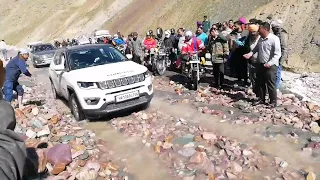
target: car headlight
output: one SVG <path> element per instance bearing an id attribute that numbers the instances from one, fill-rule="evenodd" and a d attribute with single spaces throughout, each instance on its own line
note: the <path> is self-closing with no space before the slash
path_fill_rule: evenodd
<path id="1" fill-rule="evenodd" d="M 145 78 L 151 77 L 150 73 L 147 71 L 144 73 L 143 74 Z"/>
<path id="2" fill-rule="evenodd" d="M 81 88 L 97 88 L 97 84 L 92 82 L 77 82 L 77 85 Z"/>
<path id="3" fill-rule="evenodd" d="M 36 60 L 41 60 L 41 56 L 37 55 L 33 55 L 33 59 Z"/>

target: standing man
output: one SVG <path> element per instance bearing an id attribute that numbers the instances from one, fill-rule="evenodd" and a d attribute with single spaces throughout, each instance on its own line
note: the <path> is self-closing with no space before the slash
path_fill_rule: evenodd
<path id="1" fill-rule="evenodd" d="M 202 24 L 203 24 L 203 29 L 204 33 L 207 33 L 209 31 L 210 27 L 211 27 L 210 22 L 207 17 L 208 16 L 204 16 L 204 20 Z"/>
<path id="2" fill-rule="evenodd" d="M 288 40 L 288 35 L 287 31 L 283 29 L 283 22 L 280 20 L 275 20 L 277 21 L 273 21 L 271 25 L 273 33 L 280 39 L 281 51 L 282 54 L 280 60 L 279 59 L 279 64 L 277 72 L 276 86 L 277 90 L 280 88 L 281 79 L 282 67 L 283 62 L 288 60 L 288 48 L 287 44 Z"/>
<path id="3" fill-rule="evenodd" d="M 142 41 L 139 37 L 138 39 L 138 33 L 136 32 L 134 32 L 132 33 L 133 37 L 131 42 L 131 46 L 133 53 L 133 57 L 134 61 L 143 65 L 144 65 L 144 51 L 143 53 L 144 46 Z"/>
<path id="4" fill-rule="evenodd" d="M 229 55 L 229 48 L 227 39 L 222 33 L 217 30 L 213 28 L 211 28 L 210 32 L 210 36 L 208 49 L 211 55 L 212 59 L 214 76 L 215 84 L 216 88 L 222 88 L 224 84 L 224 70 L 225 64 Z"/>
<path id="5" fill-rule="evenodd" d="M 281 57 L 281 47 L 279 38 L 275 35 L 270 32 L 270 24 L 264 21 L 259 27 L 259 33 L 261 37 L 259 40 L 258 45 L 254 48 L 252 52 L 244 55 L 245 59 L 249 59 L 254 53 L 258 52 L 258 56 L 257 61 L 258 61 L 257 68 L 257 80 L 256 84 L 258 89 L 258 93 L 257 95 L 259 99 L 254 103 L 255 105 L 265 103 L 266 90 L 267 88 L 269 94 L 270 104 L 273 108 L 277 106 L 277 100 L 276 79 L 277 71 L 279 64 L 279 60 Z"/>
<path id="6" fill-rule="evenodd" d="M 197 38 L 200 39 L 205 46 L 208 44 L 208 37 L 206 33 L 204 32 L 203 27 L 199 27 L 197 30 L 197 35 L 198 33 Z"/>
<path id="7" fill-rule="evenodd" d="M 2 55 L 4 59 L 5 62 L 7 59 L 7 46 L 4 40 L 3 39 L 0 43 L 0 47 Z"/>
<path id="8" fill-rule="evenodd" d="M 19 108 L 23 110 L 23 102 L 22 104 L 23 98 L 24 90 L 20 84 L 18 82 L 19 76 L 20 78 L 21 73 L 25 74 L 27 76 L 31 77 L 31 73 L 27 70 L 27 66 L 26 61 L 28 60 L 29 56 L 29 51 L 26 49 L 21 49 L 18 55 L 11 60 L 9 62 L 6 66 L 6 74 L 5 78 L 4 87 L 5 100 L 10 103 L 12 103 L 11 102 L 13 98 L 13 90 L 17 92 L 18 96 L 18 100 Z"/>

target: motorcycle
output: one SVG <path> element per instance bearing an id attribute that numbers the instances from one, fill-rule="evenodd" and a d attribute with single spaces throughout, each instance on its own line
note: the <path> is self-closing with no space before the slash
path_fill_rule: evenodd
<path id="1" fill-rule="evenodd" d="M 156 58 L 155 58 L 153 66 L 156 71 L 159 75 L 163 75 L 167 69 L 168 68 L 171 66 L 171 61 L 169 57 L 171 49 L 165 48 L 159 48 L 158 52 L 157 50 Z"/>
<path id="2" fill-rule="evenodd" d="M 185 76 L 189 78 L 191 82 L 191 85 L 192 89 L 197 90 L 198 88 L 199 82 L 201 78 L 205 76 L 205 66 L 204 68 L 205 63 L 205 59 L 199 57 L 197 51 L 196 53 L 190 54 L 187 57 L 187 61 L 184 61 L 182 64 L 182 72 Z"/>

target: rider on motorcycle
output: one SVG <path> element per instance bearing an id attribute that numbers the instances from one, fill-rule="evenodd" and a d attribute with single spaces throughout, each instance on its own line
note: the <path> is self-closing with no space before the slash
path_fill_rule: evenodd
<path id="1" fill-rule="evenodd" d="M 204 43 L 199 39 L 195 37 L 191 31 L 186 31 L 185 36 L 185 43 L 182 47 L 181 51 L 181 55 L 178 59 L 176 63 L 178 67 L 180 66 L 182 58 L 184 60 L 186 60 L 188 59 L 190 54 L 193 54 L 200 51 L 205 49 Z"/>
<path id="2" fill-rule="evenodd" d="M 144 45 L 147 51 L 148 49 L 148 51 L 152 48 L 156 48 L 156 43 L 155 39 L 153 39 L 149 31 L 146 36 L 146 38 L 143 42 Z"/>

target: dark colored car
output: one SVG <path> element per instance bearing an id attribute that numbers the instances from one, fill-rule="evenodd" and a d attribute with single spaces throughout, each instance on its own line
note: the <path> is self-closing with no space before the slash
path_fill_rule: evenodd
<path id="1" fill-rule="evenodd" d="M 39 44 L 32 46 L 31 52 L 31 56 L 30 57 L 34 67 L 37 68 L 41 66 L 49 65 L 53 59 L 56 50 L 55 48 L 52 44 L 48 43 L 46 44 Z"/>

